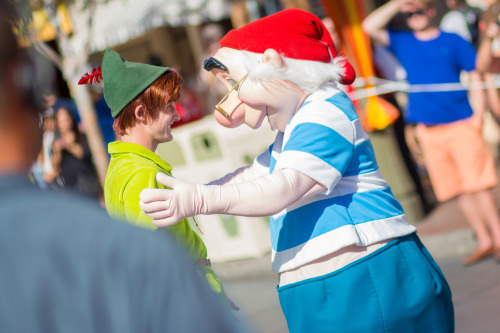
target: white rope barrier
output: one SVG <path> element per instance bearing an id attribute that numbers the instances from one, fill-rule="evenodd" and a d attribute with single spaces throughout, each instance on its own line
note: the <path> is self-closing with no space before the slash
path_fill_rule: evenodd
<path id="1" fill-rule="evenodd" d="M 435 92 L 456 91 L 477 89 L 500 88 L 500 80 L 495 80 L 491 82 L 461 82 L 445 83 L 423 84 L 417 84 L 411 85 L 405 81 L 394 81 L 377 78 L 364 79 L 363 77 L 355 80 L 354 87 L 366 86 L 366 84 L 372 84 L 375 86 L 371 87 L 358 89 L 349 93 L 350 99 L 355 100 L 361 99 L 399 91 L 410 93 Z"/>

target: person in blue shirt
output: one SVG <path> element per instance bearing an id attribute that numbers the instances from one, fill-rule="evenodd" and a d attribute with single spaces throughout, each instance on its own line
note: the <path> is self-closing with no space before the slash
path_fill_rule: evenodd
<path id="1" fill-rule="evenodd" d="M 113 130 L 113 125 L 114 119 L 111 115 L 111 110 L 107 104 L 102 93 L 102 86 L 98 85 L 92 85 L 89 90 L 94 104 L 97 117 L 101 131 L 103 135 L 104 144 L 107 151 L 108 144 L 116 140 L 115 134 Z"/>
<path id="2" fill-rule="evenodd" d="M 193 184 L 161 174 L 156 175 L 158 180 L 171 189 L 146 189 L 141 192 L 141 207 L 157 226 L 172 225 L 184 217 L 200 214 L 228 214 L 250 216 L 270 216 L 272 252 L 272 268 L 279 276 L 279 299 L 290 332 L 402 332 L 409 331 L 453 332 L 454 316 L 450 290 L 444 276 L 415 233 L 415 227 L 407 222 L 403 209 L 392 193 L 389 185 L 381 176 L 370 139 L 363 129 L 353 104 L 337 84 L 352 84 L 355 75 L 351 65 L 339 55 L 327 29 L 318 17 L 299 9 L 288 9 L 255 21 L 239 29 L 230 31 L 221 41 L 219 51 L 205 61 L 204 68 L 212 73 L 229 91 L 216 107 L 215 117 L 220 124 L 229 127 L 236 127 L 244 123 L 253 128 L 258 128 L 266 117 L 277 134 L 274 143 L 249 166 L 241 168 L 207 185 Z"/>
<path id="3" fill-rule="evenodd" d="M 456 197 L 460 207 L 477 236 L 478 246 L 474 252 L 463 259 L 463 264 L 471 264 L 493 255 L 500 261 L 500 217 L 491 190 L 497 183 L 496 171 L 491 151 L 483 139 L 481 129 L 481 115 L 473 113 L 466 90 L 435 91 L 423 89 L 417 90 L 420 85 L 450 83 L 458 83 L 461 70 L 470 71 L 475 69 L 476 53 L 473 45 L 457 35 L 441 31 L 434 22 L 436 11 L 432 0 L 391 0 L 368 15 L 363 22 L 363 29 L 376 42 L 388 47 L 400 62 L 407 72 L 407 79 L 413 88 L 408 95 L 408 101 L 405 117 L 411 137 L 416 136 L 423 155 L 425 165 L 437 199 L 442 202 Z M 392 31 L 385 27 L 398 12 L 405 16 L 410 31 Z"/>

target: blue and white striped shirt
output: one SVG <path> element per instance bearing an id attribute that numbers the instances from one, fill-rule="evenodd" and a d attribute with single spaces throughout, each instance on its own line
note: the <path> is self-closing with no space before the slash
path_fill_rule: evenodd
<path id="1" fill-rule="evenodd" d="M 275 141 L 267 152 L 257 158 L 258 163 L 264 163 L 271 173 L 278 169 L 293 168 L 315 180 L 326 188 L 326 192 L 297 202 L 279 213 L 271 217 L 272 265 L 274 271 L 281 272 L 296 268 L 350 245 L 366 246 L 384 240 L 409 234 L 416 230 L 414 226 L 408 224 L 401 206 L 392 193 L 387 182 L 381 177 L 370 140 L 362 128 L 359 118 L 350 99 L 333 84 L 326 84 L 324 88 L 310 95 L 290 121 L 284 132 L 279 132 Z"/>

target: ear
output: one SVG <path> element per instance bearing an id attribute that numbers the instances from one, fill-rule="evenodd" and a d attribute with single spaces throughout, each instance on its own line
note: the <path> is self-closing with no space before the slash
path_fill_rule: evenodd
<path id="1" fill-rule="evenodd" d="M 134 112 L 135 116 L 138 120 L 145 122 L 147 120 L 146 117 L 145 113 L 145 109 L 143 105 L 139 105 L 135 108 Z"/>
<path id="2" fill-rule="evenodd" d="M 266 63 L 271 62 L 272 65 L 276 68 L 281 68 L 286 66 L 285 62 L 281 56 L 276 50 L 272 49 L 267 49 L 264 53 L 262 57 L 263 62 Z"/>

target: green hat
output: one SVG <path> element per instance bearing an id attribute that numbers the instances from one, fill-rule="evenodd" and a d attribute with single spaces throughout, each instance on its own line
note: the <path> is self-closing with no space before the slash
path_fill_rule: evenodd
<path id="1" fill-rule="evenodd" d="M 148 87 L 160 76 L 170 68 L 168 67 L 155 66 L 141 63 L 129 62 L 121 57 L 118 53 L 110 49 L 106 49 L 102 64 L 102 76 L 104 83 L 104 98 L 111 111 L 112 116 L 115 117 L 120 113 L 123 108 Z"/>

